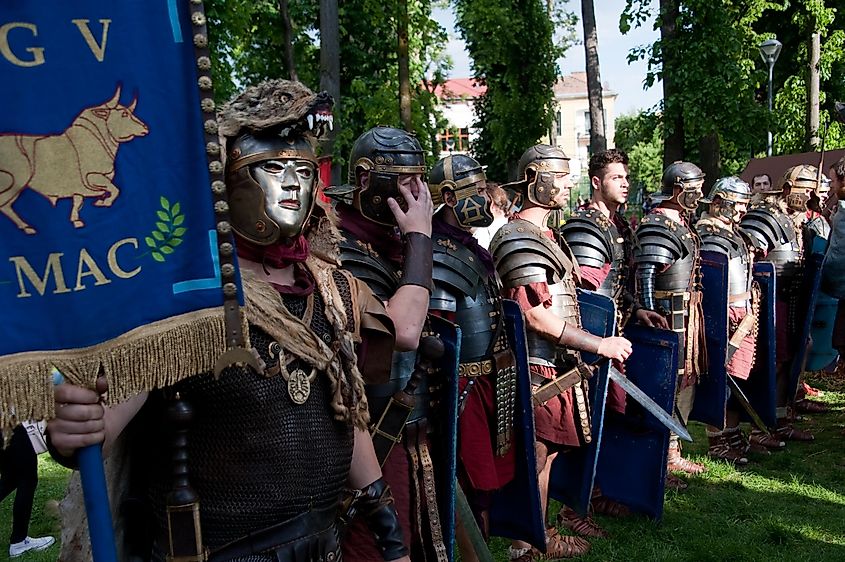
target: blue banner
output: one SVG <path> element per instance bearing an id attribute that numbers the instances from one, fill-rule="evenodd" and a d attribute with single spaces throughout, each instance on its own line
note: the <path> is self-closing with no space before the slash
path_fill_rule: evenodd
<path id="1" fill-rule="evenodd" d="M 49 380 L 49 364 L 56 364 L 72 381 L 89 383 L 101 369 L 112 378 L 124 372 L 134 380 L 161 367 L 156 379 L 124 385 L 124 395 L 206 369 L 225 348 L 220 273 L 206 138 L 209 117 L 201 109 L 197 67 L 194 28 L 189 0 L 41 0 L 6 0 L 0 15 L 0 178 L 0 305 L 3 311 L 0 344 L 3 410 L 27 401 L 8 387 Z M 193 330 L 199 342 L 184 341 Z"/>

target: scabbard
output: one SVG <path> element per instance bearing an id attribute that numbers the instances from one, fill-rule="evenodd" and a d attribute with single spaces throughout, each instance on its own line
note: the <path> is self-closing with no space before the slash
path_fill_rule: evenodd
<path id="1" fill-rule="evenodd" d="M 372 440 L 378 462 L 382 467 L 393 447 L 402 440 L 402 433 L 414 407 L 413 397 L 410 402 L 399 400 L 394 396 L 390 400 L 372 430 Z"/>
<path id="2" fill-rule="evenodd" d="M 581 364 L 574 368 L 558 376 L 551 379 L 532 392 L 532 399 L 535 406 L 542 406 L 551 399 L 561 394 L 570 388 L 581 382 L 583 378 L 588 378 L 591 374 L 589 368 Z"/>

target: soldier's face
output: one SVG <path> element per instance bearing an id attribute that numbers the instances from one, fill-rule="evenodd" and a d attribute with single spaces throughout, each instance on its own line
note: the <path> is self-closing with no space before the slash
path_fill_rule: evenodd
<path id="1" fill-rule="evenodd" d="M 753 178 L 752 191 L 753 194 L 756 194 L 762 191 L 767 190 L 772 186 L 768 177 L 764 175 L 762 176 L 756 176 Z"/>
<path id="2" fill-rule="evenodd" d="M 265 197 L 265 209 L 268 216 L 279 226 L 281 236 L 285 238 L 296 236 L 301 233 L 304 224 L 310 214 L 313 205 L 317 176 L 314 164 L 308 161 L 293 159 L 277 159 L 259 163 L 252 170 L 253 175 L 263 190 Z"/>
<path id="3" fill-rule="evenodd" d="M 737 202 L 739 203 L 734 203 L 732 220 L 736 223 L 739 223 L 742 218 L 747 212 L 748 207 L 747 203 L 741 202 Z"/>
<path id="4" fill-rule="evenodd" d="M 574 184 L 570 173 L 554 173 L 554 187 L 558 190 L 554 200 L 559 206 L 567 205 L 570 192 Z"/>
<path id="5" fill-rule="evenodd" d="M 604 175 L 601 181 L 600 188 L 601 196 L 605 202 L 614 203 L 621 206 L 627 202 L 629 184 L 627 167 L 621 163 L 611 163 L 604 168 Z"/>

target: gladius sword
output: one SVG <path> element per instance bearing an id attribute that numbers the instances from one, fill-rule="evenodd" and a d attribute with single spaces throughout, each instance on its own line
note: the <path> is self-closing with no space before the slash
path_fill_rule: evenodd
<path id="1" fill-rule="evenodd" d="M 692 438 L 684 426 L 647 395 L 613 365 L 609 365 L 609 378 L 618 385 L 630 396 L 635 400 L 665 426 L 673 432 L 680 438 L 686 441 L 692 442 Z"/>

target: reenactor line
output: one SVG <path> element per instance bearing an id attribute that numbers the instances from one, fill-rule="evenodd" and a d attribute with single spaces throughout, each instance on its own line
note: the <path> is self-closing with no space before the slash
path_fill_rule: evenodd
<path id="1" fill-rule="evenodd" d="M 388 127 L 374 127 L 356 139 L 348 161 L 348 183 L 322 189 L 332 205 L 320 201 L 316 158 L 309 128 L 272 113 L 272 98 L 288 90 L 279 79 L 248 88 L 220 111 L 227 137 L 227 182 L 252 346 L 261 359 L 263 373 L 248 365 L 228 367 L 218 379 L 209 373 L 105 410 L 96 391 L 64 385 L 56 387 L 57 418 L 49 422 L 50 450 L 59 461 L 73 467 L 75 448 L 104 440 L 109 447 L 122 434 L 132 470 L 125 518 L 128 560 L 298 561 L 454 560 L 456 547 L 464 560 L 491 560 L 486 542 L 491 535 L 510 538 L 509 560 L 553 560 L 580 556 L 591 550 L 587 538 L 608 536 L 591 514 L 662 516 L 665 488 L 686 488 L 679 474 L 699 474 L 707 469 L 681 455 L 689 420 L 706 422 L 710 457 L 747 465 L 750 451 L 765 454 L 814 437 L 796 426 L 796 410 L 820 407 L 799 394 L 819 271 L 811 240 L 825 229 L 808 225 L 805 211 L 824 207 L 825 184 L 814 166 L 795 166 L 753 202 L 749 185 L 737 177 L 719 178 L 704 199 L 702 170 L 688 161 L 666 167 L 657 204 L 633 233 L 623 216 L 629 189 L 627 155 L 614 148 L 591 156 L 589 169 L 592 199 L 560 228 L 548 228 L 550 214 L 566 205 L 573 185 L 569 159 L 560 148 L 539 144 L 527 149 L 518 163 L 516 181 L 502 186 L 520 195 L 521 207 L 493 237 L 488 252 L 471 234 L 494 221 L 483 164 L 464 154 L 448 155 L 428 170 L 421 145 L 411 133 Z M 163 416 L 174 397 L 194 405 L 182 462 L 171 468 L 171 430 Z M 188 491 L 199 497 L 199 521 L 176 517 L 171 504 Z M 562 503 L 558 513 L 549 512 L 550 498 Z M 752 421 L 750 435 L 740 430 L 741 421 Z"/>

